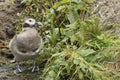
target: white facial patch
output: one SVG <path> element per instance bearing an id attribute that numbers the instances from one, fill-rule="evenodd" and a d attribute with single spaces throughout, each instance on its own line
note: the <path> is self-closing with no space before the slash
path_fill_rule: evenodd
<path id="1" fill-rule="evenodd" d="M 32 26 L 35 25 L 36 22 L 35 19 L 31 18 L 28 18 L 27 21 L 26 19 L 24 23 L 26 23 Z"/>

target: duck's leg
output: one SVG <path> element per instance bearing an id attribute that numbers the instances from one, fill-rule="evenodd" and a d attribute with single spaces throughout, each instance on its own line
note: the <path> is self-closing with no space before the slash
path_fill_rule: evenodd
<path id="1" fill-rule="evenodd" d="M 33 61 L 33 65 L 29 68 L 31 71 L 31 72 L 35 72 L 39 71 L 39 67 L 37 66 L 36 65 L 36 61 Z"/>
<path id="2" fill-rule="evenodd" d="M 19 62 L 16 62 L 16 70 L 14 70 L 14 73 L 19 73 L 23 72 L 23 70 L 20 66 Z"/>

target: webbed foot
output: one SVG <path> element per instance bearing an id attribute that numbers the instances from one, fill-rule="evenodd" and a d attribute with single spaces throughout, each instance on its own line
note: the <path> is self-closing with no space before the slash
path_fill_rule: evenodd
<path id="1" fill-rule="evenodd" d="M 39 67 L 37 66 L 33 66 L 28 69 L 31 70 L 31 72 L 38 72 L 39 71 Z"/>
<path id="2" fill-rule="evenodd" d="M 22 73 L 24 70 L 21 68 L 16 68 L 18 69 L 14 70 L 14 73 Z"/>
<path id="3" fill-rule="evenodd" d="M 16 70 L 14 70 L 14 73 L 22 73 L 24 71 L 20 66 L 19 62 L 16 62 Z"/>
<path id="4" fill-rule="evenodd" d="M 34 62 L 33 61 L 33 66 L 32 66 L 29 68 L 28 69 L 32 71 L 30 72 L 38 72 L 39 71 L 39 67 L 35 65 L 37 64 Z"/>

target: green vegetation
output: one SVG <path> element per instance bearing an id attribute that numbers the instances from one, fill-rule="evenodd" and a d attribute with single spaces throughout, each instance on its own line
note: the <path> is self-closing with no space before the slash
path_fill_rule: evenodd
<path id="1" fill-rule="evenodd" d="M 118 61 L 120 50 L 120 41 L 116 35 L 108 30 L 103 30 L 99 23 L 98 18 L 93 15 L 91 15 L 91 11 L 90 6 L 95 1 L 91 0 L 40 0 L 24 0 L 21 2 L 26 4 L 26 8 L 20 13 L 20 19 L 21 19 L 27 16 L 31 16 L 35 18 L 39 21 L 45 22 L 44 23 L 44 29 L 41 30 L 44 41 L 44 46 L 42 51 L 41 51 L 39 56 L 37 60 L 40 65 L 42 65 L 40 79 L 45 80 L 118 80 L 120 79 L 119 66 L 119 61 Z M 17 27 L 17 30 L 20 30 L 20 27 Z"/>

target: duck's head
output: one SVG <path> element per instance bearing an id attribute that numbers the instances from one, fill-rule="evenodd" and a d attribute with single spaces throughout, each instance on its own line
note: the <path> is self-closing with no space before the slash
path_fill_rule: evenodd
<path id="1" fill-rule="evenodd" d="M 38 22 L 33 18 L 24 18 L 22 21 L 22 25 L 23 29 L 27 28 L 25 29 L 29 28 L 42 27 L 43 26 L 42 22 Z"/>

